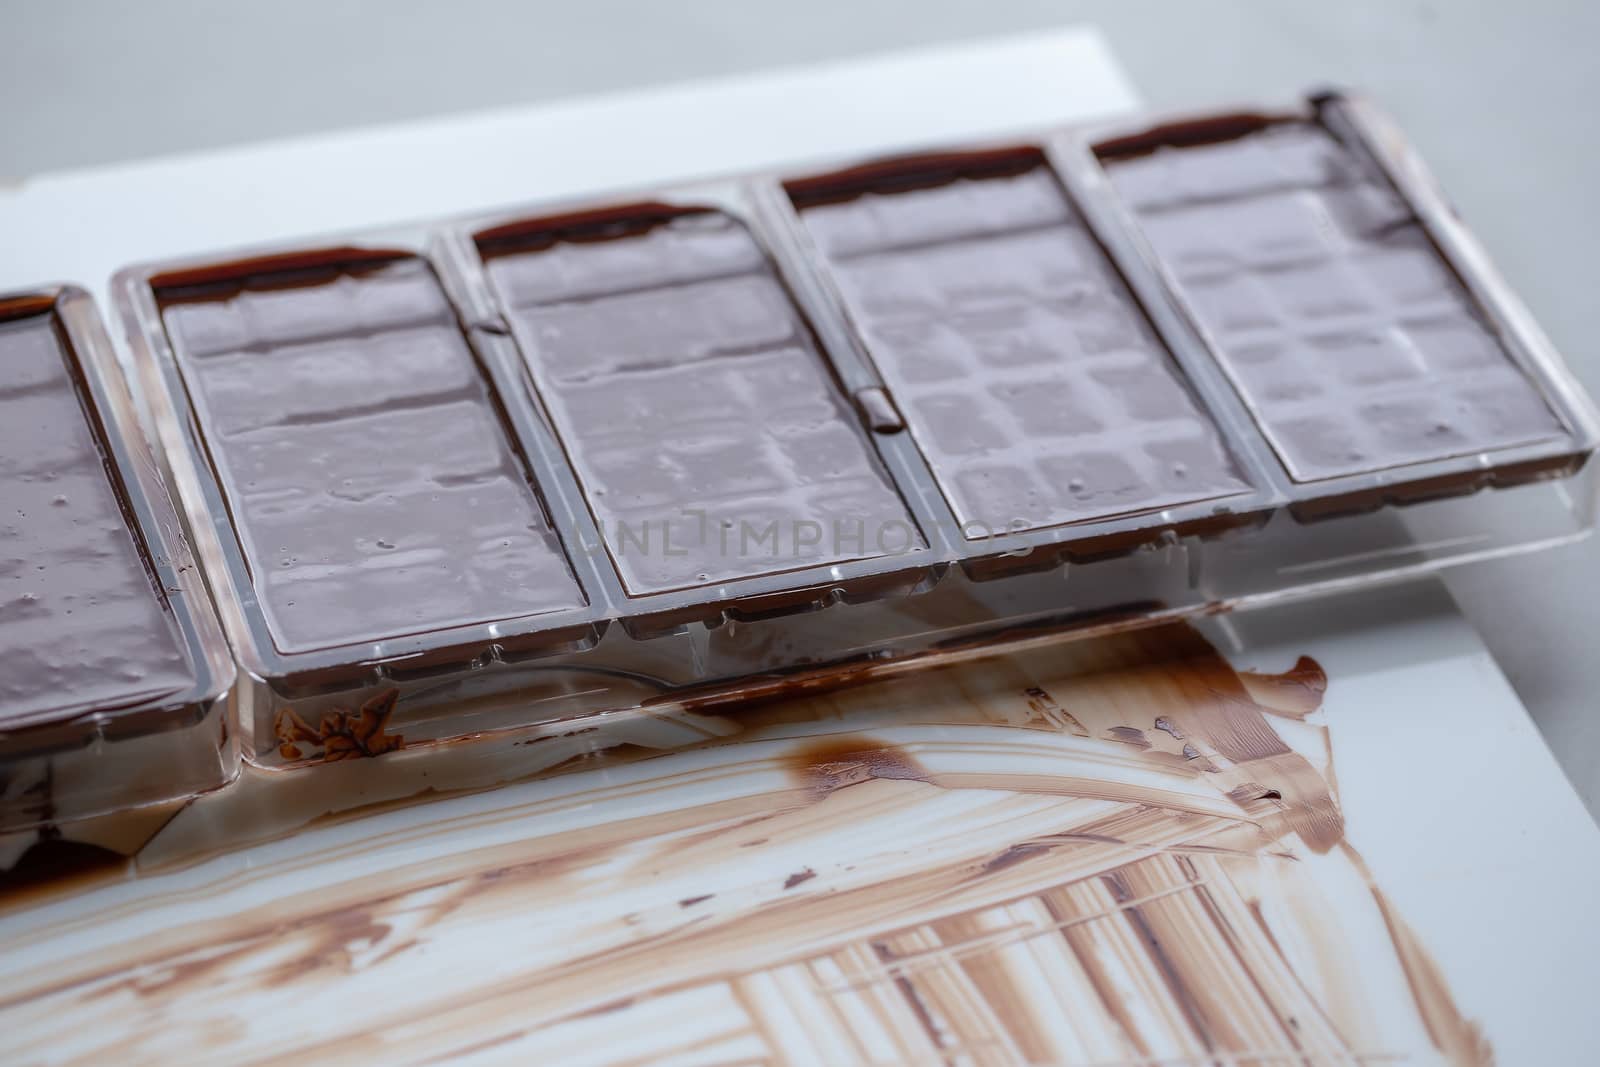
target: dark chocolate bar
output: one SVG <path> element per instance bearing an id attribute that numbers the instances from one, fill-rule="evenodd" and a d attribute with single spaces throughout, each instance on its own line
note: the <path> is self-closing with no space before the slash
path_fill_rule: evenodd
<path id="1" fill-rule="evenodd" d="M 180 634 L 141 542 L 133 532 L 98 429 L 82 394 L 74 354 L 48 300 L 33 312 L 11 317 L 20 307 L 0 301 L 0 497 L 5 502 L 0 521 L 0 728 L 47 715 L 111 710 L 175 694 L 195 684 L 196 672 L 183 650 Z"/>
<path id="2" fill-rule="evenodd" d="M 763 250 L 740 221 L 716 211 L 666 211 L 629 219 L 622 210 L 604 220 L 526 228 L 520 237 L 486 241 L 488 269 L 511 316 L 539 389 L 628 594 L 643 595 L 906 551 L 924 542 Z"/>
<path id="3" fill-rule="evenodd" d="M 1227 123 L 1175 127 L 1100 147 L 1112 185 L 1130 207 L 1225 369 L 1238 387 L 1293 479 L 1305 483 L 1563 438 L 1565 428 L 1509 353 L 1430 238 L 1416 214 L 1368 157 L 1313 121 L 1252 121 L 1246 115 L 1231 130 Z"/>
<path id="4" fill-rule="evenodd" d="M 1211 419 L 1198 407 L 1180 372 L 1041 157 L 1034 155 L 935 159 L 922 172 L 910 166 L 814 179 L 789 188 L 876 365 L 968 538 L 1111 517 L 1241 494 L 1251 489 Z M 986 161 L 1001 165 L 1000 173 L 981 173 Z"/>
<path id="5" fill-rule="evenodd" d="M 425 260 L 401 256 L 297 271 L 236 272 L 228 278 L 159 289 L 162 311 L 273 638 L 281 652 L 305 651 L 581 607 L 585 601 L 441 285 Z"/>

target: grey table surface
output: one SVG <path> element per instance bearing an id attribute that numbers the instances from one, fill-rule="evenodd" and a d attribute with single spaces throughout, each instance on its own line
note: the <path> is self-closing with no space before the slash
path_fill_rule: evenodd
<path id="1" fill-rule="evenodd" d="M 987 0 L 984 4 L 921 0 L 813 0 L 800 6 L 760 0 L 517 2 L 513 0 L 278 0 L 274 4 L 224 5 L 158 0 L 131 5 L 73 0 L 50 4 L 3 0 L 0 39 L 0 182 L 63 168 L 745 71 L 1082 22 L 1098 24 L 1149 104 L 1166 108 L 1286 95 L 1312 85 L 1341 84 L 1367 89 L 1395 114 L 1592 394 L 1600 395 L 1600 357 L 1591 343 L 1600 219 L 1589 198 L 1600 179 L 1600 140 L 1591 102 L 1600 96 L 1600 67 L 1590 51 L 1600 35 L 1600 6 L 1577 0 L 1399 2 L 1395 0 L 1215 0 L 1206 4 L 1133 0 Z M 1507 674 L 1593 814 L 1600 802 L 1600 539 L 1575 548 L 1482 566 L 1449 575 L 1448 586 Z"/>

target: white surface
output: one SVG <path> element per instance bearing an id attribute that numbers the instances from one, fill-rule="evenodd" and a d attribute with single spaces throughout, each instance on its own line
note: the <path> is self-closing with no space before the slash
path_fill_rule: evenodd
<path id="1" fill-rule="evenodd" d="M 1488 651 L 1436 581 L 1235 618 L 1246 650 L 1229 658 L 1240 668 L 1282 671 L 1304 652 L 1314 655 L 1331 679 L 1324 706 L 1348 840 L 1364 855 L 1380 885 L 1439 965 L 1465 1015 L 1485 1022 L 1499 1065 L 1587 1065 L 1600 1045 L 1600 1016 L 1591 1003 L 1600 973 L 1600 928 L 1591 915 L 1600 895 L 1600 834 Z"/>
<path id="2" fill-rule="evenodd" d="M 126 262 L 332 229 L 347 229 L 609 186 L 626 185 L 1082 117 L 1129 106 L 1133 96 L 1094 35 L 1062 32 L 1032 39 L 517 112 L 219 152 L 39 179 L 0 198 L 0 289 L 51 276 L 102 281 Z M 1467 1014 L 1486 1020 L 1503 1064 L 1583 1063 L 1600 1040 L 1600 1016 L 1586 1002 L 1599 977 L 1600 933 L 1587 910 L 1600 893 L 1600 836 L 1479 640 L 1433 584 L 1234 619 L 1246 642 L 1237 664 L 1280 671 L 1302 652 L 1316 655 L 1334 680 L 1325 703 L 1351 839 L 1444 969 Z M 483 799 L 445 801 L 465 811 Z"/>

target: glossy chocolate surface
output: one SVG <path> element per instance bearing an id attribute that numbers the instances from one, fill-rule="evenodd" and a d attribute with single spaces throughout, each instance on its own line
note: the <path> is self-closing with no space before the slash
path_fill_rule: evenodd
<path id="1" fill-rule="evenodd" d="M 823 256 L 880 372 L 968 537 L 1096 519 L 1233 495 L 1250 490 L 1211 419 L 1199 408 L 1168 353 L 1046 166 L 1037 162 L 1018 173 L 953 177 L 931 186 L 904 188 L 906 178 L 842 188 L 821 203 L 798 201 L 806 227 Z"/>
<path id="2" fill-rule="evenodd" d="M 585 602 L 440 284 L 424 260 L 403 257 L 389 262 L 253 275 L 161 292 L 163 314 L 275 643 L 282 652 L 304 651 L 559 611 Z"/>
<path id="3" fill-rule="evenodd" d="M 1297 121 L 1260 126 L 1216 143 L 1189 143 L 1180 129 L 1168 143 L 1103 160 L 1114 187 L 1130 206 L 1228 373 L 1234 379 L 1290 473 L 1298 482 L 1332 478 L 1561 438 L 1564 428 L 1495 335 L 1410 208 L 1366 156 L 1350 149 L 1319 124 Z"/>
<path id="4" fill-rule="evenodd" d="M 176 624 L 156 586 L 154 573 L 130 528 L 120 495 L 109 474 L 102 442 L 87 415 L 72 352 L 55 314 L 48 311 L 0 322 L 0 581 L 0 726 L 59 710 L 60 714 L 124 707 L 178 693 L 194 683 L 195 673 L 182 649 Z"/>
<path id="5" fill-rule="evenodd" d="M 719 212 L 684 213 L 647 223 L 555 230 L 490 254 L 487 267 L 509 310 L 536 381 L 628 593 L 649 594 L 899 551 L 922 540 L 764 252 L 741 223 Z M 758 538 L 775 529 L 776 544 Z"/>

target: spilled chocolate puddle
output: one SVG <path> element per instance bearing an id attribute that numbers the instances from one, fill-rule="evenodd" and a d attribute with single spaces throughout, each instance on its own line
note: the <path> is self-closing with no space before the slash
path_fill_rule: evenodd
<path id="1" fill-rule="evenodd" d="M 30 889 L 0 919 L 19 964 L 0 1001 L 12 1048 L 64 1049 L 81 1058 L 157 1059 L 179 1047 L 238 1062 L 274 1056 L 411 1062 L 487 1049 L 527 1062 L 771 1062 L 1009 1064 L 1378 1063 L 1419 1053 L 1465 1064 L 1490 1060 L 1478 1027 L 1461 1016 L 1438 969 L 1374 884 L 1345 836 L 1322 728 L 1314 719 L 1328 680 L 1308 658 L 1279 676 L 1237 672 L 1192 629 L 1176 626 L 1036 649 L 722 714 L 635 719 L 474 756 L 368 762 L 246 779 L 238 790 L 192 804 L 142 844 L 129 881 Z M 512 784 L 480 792 L 495 761 Z"/>

